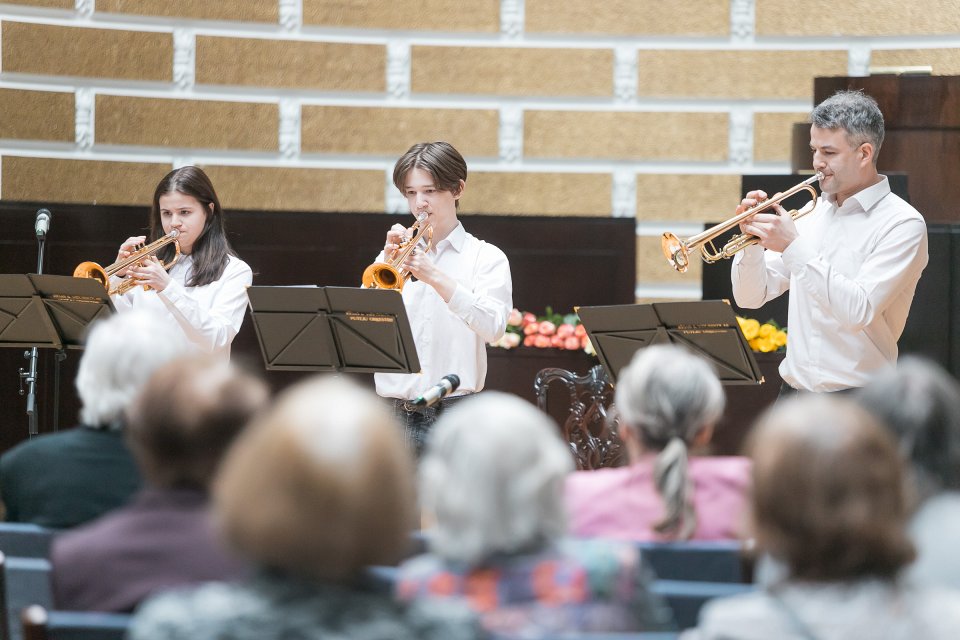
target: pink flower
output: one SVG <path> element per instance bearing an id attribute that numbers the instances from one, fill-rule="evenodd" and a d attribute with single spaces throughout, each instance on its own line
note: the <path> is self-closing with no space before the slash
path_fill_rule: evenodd
<path id="1" fill-rule="evenodd" d="M 564 348 L 570 350 L 576 350 L 581 348 L 581 339 L 575 336 L 570 336 L 564 339 Z"/>
<path id="2" fill-rule="evenodd" d="M 556 334 L 561 337 L 564 338 L 574 335 L 575 329 L 573 325 L 565 323 L 558 326 Z"/>
<path id="3" fill-rule="evenodd" d="M 586 334 L 586 330 L 584 325 L 580 324 L 575 327 L 574 335 L 581 338 L 585 336 Z"/>
<path id="4" fill-rule="evenodd" d="M 550 336 L 550 343 L 551 347 L 558 348 L 563 348 L 564 340 L 561 336 L 557 335 Z"/>
<path id="5" fill-rule="evenodd" d="M 549 336 L 553 335 L 556 331 L 556 325 L 549 321 L 542 321 L 539 326 L 539 333 L 543 335 Z"/>
<path id="6" fill-rule="evenodd" d="M 529 312 L 527 312 L 522 314 L 522 325 L 525 326 L 536 322 L 536 316 Z"/>
<path id="7" fill-rule="evenodd" d="M 540 332 L 540 328 L 539 323 L 533 322 L 535 323 L 527 324 L 523 327 L 524 334 L 530 336 L 528 335 L 536 334 Z"/>
<path id="8" fill-rule="evenodd" d="M 535 345 L 535 340 L 541 336 L 535 334 L 531 334 L 526 336 L 523 341 L 523 346 L 531 347 Z"/>
<path id="9" fill-rule="evenodd" d="M 523 315 L 518 309 L 513 308 L 510 313 L 507 321 L 508 325 L 516 326 L 520 326 L 523 321 Z"/>
<path id="10" fill-rule="evenodd" d="M 550 337 L 542 334 L 536 336 L 534 342 L 534 346 L 541 348 L 549 348 L 551 345 Z"/>
<path id="11" fill-rule="evenodd" d="M 519 345 L 521 341 L 521 338 L 519 334 L 514 333 L 505 333 L 502 339 L 505 344 L 507 348 L 513 348 Z"/>

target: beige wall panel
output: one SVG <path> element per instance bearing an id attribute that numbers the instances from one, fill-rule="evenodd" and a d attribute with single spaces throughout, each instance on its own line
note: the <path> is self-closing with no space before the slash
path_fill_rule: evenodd
<path id="1" fill-rule="evenodd" d="M 95 0 L 95 10 L 99 12 L 183 18 L 259 22 L 278 22 L 278 0 L 243 0 L 239 1 L 209 0 Z"/>
<path id="2" fill-rule="evenodd" d="M 934 75 L 960 75 L 960 49 L 955 48 L 951 49 L 920 49 L 898 50 L 872 50 L 870 66 L 912 66 L 925 65 L 932 66 Z"/>
<path id="3" fill-rule="evenodd" d="M 899 0 L 848 0 L 840 4 L 832 0 L 811 0 L 801 3 L 791 0 L 760 0 L 756 7 L 756 34 L 763 36 L 791 35 L 840 36 L 920 35 L 954 35 L 960 31 L 960 9 L 956 0 L 924 0 L 918 3 Z"/>
<path id="4" fill-rule="evenodd" d="M 638 236 L 636 243 L 637 269 L 636 274 L 636 282 L 646 284 L 681 285 L 699 285 L 701 280 L 703 264 L 698 255 L 691 255 L 690 264 L 685 273 L 679 273 L 668 263 L 661 250 L 660 236 Z"/>
<path id="5" fill-rule="evenodd" d="M 755 113 L 754 118 L 754 148 L 753 153 L 755 162 L 789 162 L 791 158 L 792 132 L 794 123 L 809 122 L 809 112 L 792 112 L 790 113 Z"/>
<path id="6" fill-rule="evenodd" d="M 724 161 L 728 154 L 728 117 L 727 113 L 630 112 L 527 111 L 524 116 L 524 153 L 526 157 L 545 158 L 594 158 L 598 159 Z"/>
<path id="7" fill-rule="evenodd" d="M 75 0 L 4 0 L 4 2 L 10 4 L 49 8 L 68 9 L 72 10 L 75 6 Z"/>
<path id="8" fill-rule="evenodd" d="M 415 30 L 433 30 L 463 32 L 497 32 L 500 28 L 500 0 L 471 0 L 467 2 L 460 0 L 392 0 L 388 2 L 381 0 L 302 0 L 303 24 L 353 28 Z"/>
<path id="9" fill-rule="evenodd" d="M 637 178 L 637 216 L 638 221 L 719 222 L 731 216 L 741 198 L 740 191 L 741 179 L 739 175 L 655 174 L 639 174 Z"/>
<path id="10" fill-rule="evenodd" d="M 730 12 L 729 0 L 698 0 L 694 2 L 663 2 L 659 0 L 605 0 L 589 3 L 571 2 L 567 0 L 525 0 L 525 30 L 529 33 L 586 33 L 604 35 L 665 35 L 688 36 L 725 36 L 729 34 Z"/>
<path id="11" fill-rule="evenodd" d="M 120 204 L 149 206 L 156 186 L 171 167 L 167 164 L 134 163 L 3 156 L 2 161 L 2 200 L 17 200 L 93 204 Z M 129 229 L 117 231 L 121 240 L 132 234 L 148 222 L 145 217 L 130 221 Z"/>
<path id="12" fill-rule="evenodd" d="M 274 104 L 189 100 L 174 100 L 121 96 L 97 95 L 96 102 L 95 142 L 99 144 L 137 145 L 171 147 L 269 151 L 278 150 L 278 107 Z"/>
<path id="13" fill-rule="evenodd" d="M 461 209 L 465 213 L 536 215 L 548 215 L 609 216 L 612 208 L 611 199 L 612 177 L 608 174 L 536 173 L 514 172 L 473 172 L 468 175 L 467 188 L 461 202 Z"/>
<path id="14" fill-rule="evenodd" d="M 0 89 L 0 112 L 3 116 L 0 120 L 0 138 L 15 139 L 61 141 L 68 142 L 75 140 L 75 126 L 74 95 L 70 93 L 47 92 L 10 89 Z"/>
<path id="15" fill-rule="evenodd" d="M 684 97 L 803 99 L 812 97 L 814 77 L 842 75 L 847 74 L 847 51 L 727 51 L 721 50 L 701 51 L 652 50 L 639 52 L 639 69 L 638 92 L 640 96 L 663 97 Z"/>
<path id="16" fill-rule="evenodd" d="M 385 91 L 386 52 L 384 46 L 259 39 L 248 39 L 201 36 L 197 38 L 196 67 L 196 83 L 211 84 L 296 88 L 345 91 Z"/>
<path id="17" fill-rule="evenodd" d="M 222 204 L 228 209 L 375 212 L 383 212 L 385 208 L 384 197 L 384 176 L 383 171 L 291 168 L 220 166 L 204 166 L 205 170 L 215 185 Z"/>
<path id="18" fill-rule="evenodd" d="M 613 52 L 609 50 L 577 49 L 543 49 L 471 47 L 412 46 L 411 81 L 412 91 L 416 93 L 492 94 L 516 96 L 612 96 L 613 78 Z"/>
<path id="19" fill-rule="evenodd" d="M 498 153 L 499 115 L 496 110 L 337 107 L 304 105 L 301 112 L 301 150 L 305 152 L 374 154 L 400 157 L 415 142 L 443 140 L 450 142 L 465 156 L 483 156 L 496 157 Z"/>
<path id="20" fill-rule="evenodd" d="M 173 50 L 171 34 L 101 29 L 76 28 L 4 21 L 2 27 L 2 71 L 45 75 L 97 77 L 144 81 L 170 81 L 172 77 L 172 60 Z"/>

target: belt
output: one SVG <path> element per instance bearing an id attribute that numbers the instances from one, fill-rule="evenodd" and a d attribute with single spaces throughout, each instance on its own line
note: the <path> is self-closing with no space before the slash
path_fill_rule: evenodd
<path id="1" fill-rule="evenodd" d="M 418 405 L 411 401 L 403 399 L 394 399 L 394 403 L 397 408 L 409 413 L 429 414 L 431 412 L 438 414 L 445 408 L 464 398 L 468 397 L 469 393 L 465 395 L 455 396 L 442 399 L 437 403 L 431 406 L 422 405 Z"/>

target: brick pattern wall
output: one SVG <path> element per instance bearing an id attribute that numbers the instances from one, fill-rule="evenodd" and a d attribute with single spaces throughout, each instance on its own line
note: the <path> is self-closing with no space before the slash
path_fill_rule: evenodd
<path id="1" fill-rule="evenodd" d="M 659 253 L 659 234 L 668 229 L 684 237 L 728 216 L 739 198 L 741 174 L 788 172 L 792 124 L 804 121 L 812 104 L 812 79 L 820 75 L 866 74 L 871 66 L 931 65 L 936 74 L 960 74 L 960 14 L 956 0 L 928 0 L 919 4 L 888 0 L 826 1 L 722 0 L 670 3 L 651 0 L 470 0 L 3 0 L 0 9 L 0 197 L 14 201 L 146 203 L 158 179 L 170 168 L 193 162 L 207 168 L 227 208 L 403 212 L 405 207 L 390 178 L 393 161 L 414 141 L 446 139 L 467 156 L 471 175 L 462 203 L 463 214 L 622 216 L 637 219 L 637 297 L 641 300 L 699 298 L 699 263 L 680 276 L 666 266 Z"/>

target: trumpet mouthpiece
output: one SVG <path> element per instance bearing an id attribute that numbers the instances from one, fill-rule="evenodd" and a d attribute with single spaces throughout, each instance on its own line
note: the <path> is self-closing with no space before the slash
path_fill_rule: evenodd
<path id="1" fill-rule="evenodd" d="M 178 229 L 172 229 L 169 233 L 168 235 L 174 238 L 178 237 L 180 233 Z"/>

